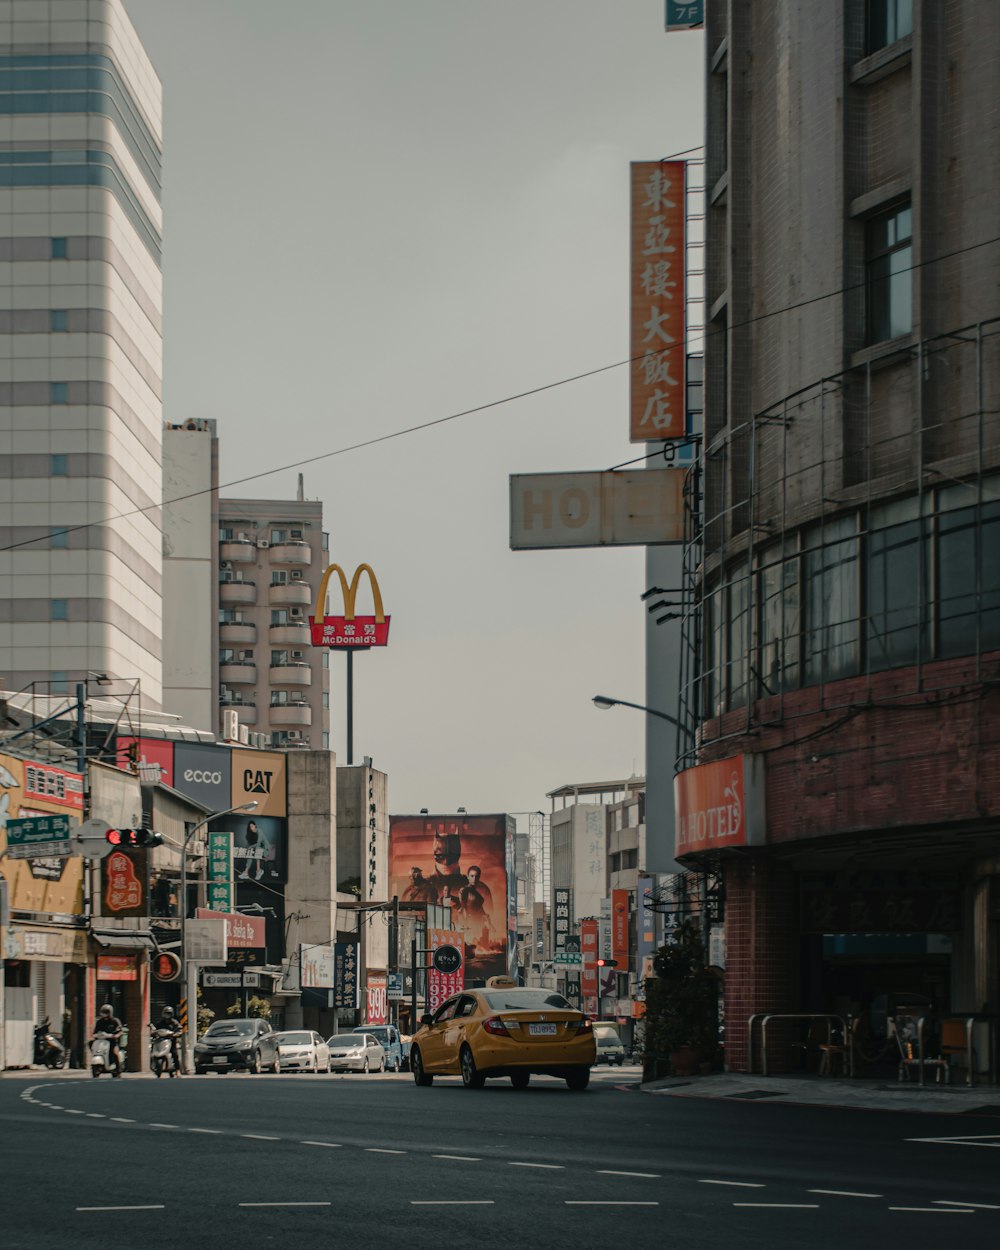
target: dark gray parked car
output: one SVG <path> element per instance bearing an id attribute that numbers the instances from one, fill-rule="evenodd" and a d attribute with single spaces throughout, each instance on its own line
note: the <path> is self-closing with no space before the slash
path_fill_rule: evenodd
<path id="1" fill-rule="evenodd" d="M 214 1021 L 202 1038 L 196 1043 L 194 1053 L 194 1066 L 196 1074 L 203 1074 L 209 1071 L 227 1072 L 235 1069 L 258 1073 L 266 1069 L 278 1071 L 277 1036 L 267 1021 L 259 1018 L 231 1018 Z"/>

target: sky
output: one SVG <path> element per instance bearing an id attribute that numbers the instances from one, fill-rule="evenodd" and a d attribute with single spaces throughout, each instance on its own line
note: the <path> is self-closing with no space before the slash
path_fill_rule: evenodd
<path id="1" fill-rule="evenodd" d="M 548 812 L 547 792 L 566 784 L 643 774 L 644 716 L 627 708 L 601 713 L 590 702 L 595 693 L 644 702 L 643 549 L 510 552 L 508 506 L 509 474 L 607 469 L 643 454 L 628 435 L 628 223 L 628 165 L 697 148 L 703 139 L 702 32 L 665 33 L 661 0 L 124 0 L 162 82 L 164 106 L 164 418 L 171 423 L 209 417 L 219 424 L 222 495 L 293 499 L 301 471 L 307 498 L 322 499 L 333 560 L 350 570 L 363 561 L 374 567 L 391 621 L 390 644 L 354 659 L 354 761 L 367 754 L 388 777 L 390 811 Z M 331 657 L 331 746 L 346 763 L 345 659 Z M 356 445 L 435 420 L 436 426 L 352 450 Z M 551 385 L 612 364 L 591 378 Z"/>

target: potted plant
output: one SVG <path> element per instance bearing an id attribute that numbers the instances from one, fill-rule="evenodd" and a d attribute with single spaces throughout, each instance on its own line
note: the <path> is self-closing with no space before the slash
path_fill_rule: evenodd
<path id="1" fill-rule="evenodd" d="M 646 980 L 646 1008 L 643 1050 L 644 1081 L 667 1075 L 692 1075 L 715 1062 L 718 1041 L 718 983 L 715 972 L 706 965 L 704 944 L 697 923 L 686 919 L 654 957 L 654 976 Z"/>

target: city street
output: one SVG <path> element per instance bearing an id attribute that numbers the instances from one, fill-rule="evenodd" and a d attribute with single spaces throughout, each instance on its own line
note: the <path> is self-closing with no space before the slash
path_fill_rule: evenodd
<path id="1" fill-rule="evenodd" d="M 1000 1115 L 937 1115 L 657 1096 L 637 1091 L 638 1069 L 597 1070 L 587 1093 L 570 1093 L 562 1083 L 536 1077 L 525 1092 L 499 1081 L 472 1092 L 450 1077 L 422 1090 L 402 1076 L 212 1076 L 160 1082 L 139 1076 L 116 1082 L 40 1072 L 0 1081 L 0 1162 L 5 1180 L 0 1203 L 4 1250 L 120 1245 L 149 1247 L 331 1244 L 353 1248 L 396 1244 L 421 1247 L 498 1238 L 525 1246 L 590 1247 L 619 1238 L 680 1237 L 686 1247 L 929 1246 L 958 1240 L 966 1247 L 994 1247 L 1000 1237 L 1000 1189 L 997 1184 Z M 965 1143 L 919 1140 L 962 1137 Z"/>

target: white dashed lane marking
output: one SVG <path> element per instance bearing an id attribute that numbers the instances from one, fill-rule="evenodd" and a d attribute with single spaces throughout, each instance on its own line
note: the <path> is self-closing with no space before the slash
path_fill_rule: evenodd
<path id="1" fill-rule="evenodd" d="M 511 1161 L 509 1166 L 550 1170 L 566 1170 L 562 1165 L 552 1165 L 540 1163 L 528 1162 L 517 1162 Z"/>
<path id="2" fill-rule="evenodd" d="M 253 1140 L 268 1141 L 279 1141 L 282 1139 L 278 1136 L 264 1135 L 248 1133 L 240 1134 L 240 1137 Z"/>
<path id="3" fill-rule="evenodd" d="M 298 1201 L 276 1202 L 242 1202 L 238 1204 L 241 1208 L 272 1208 L 279 1207 L 283 1208 L 292 1207 L 328 1207 L 333 1204 L 329 1201 Z"/>
<path id="4" fill-rule="evenodd" d="M 161 1210 L 165 1209 L 165 1204 L 149 1204 L 147 1205 L 127 1205 L 105 1206 L 79 1206 L 75 1208 L 77 1212 L 139 1211 L 144 1210 Z"/>
<path id="5" fill-rule="evenodd" d="M 449 1154 L 433 1154 L 432 1158 L 457 1161 L 461 1161 L 478 1162 L 482 1160 L 478 1157 L 461 1156 Z"/>
<path id="6" fill-rule="evenodd" d="M 605 1169 L 598 1169 L 595 1174 L 654 1179 L 660 1179 L 660 1174 L 655 1174 L 631 1171 L 624 1171 Z"/>
<path id="7" fill-rule="evenodd" d="M 342 1144 L 338 1143 L 320 1141 L 304 1140 L 298 1144 L 317 1147 L 334 1148 L 342 1148 Z"/>
<path id="8" fill-rule="evenodd" d="M 952 1214 L 973 1214 L 975 1213 L 970 1207 L 955 1208 L 927 1207 L 889 1206 L 889 1211 L 906 1212 Z"/>
<path id="9" fill-rule="evenodd" d="M 495 1205 L 494 1200 L 411 1200 L 409 1205 L 422 1206 L 468 1206 Z"/>
<path id="10" fill-rule="evenodd" d="M 734 1202 L 732 1206 L 742 1208 L 781 1209 L 804 1209 L 819 1210 L 819 1204 L 811 1204 L 768 1202 Z"/>
<path id="11" fill-rule="evenodd" d="M 223 1130 L 220 1130 L 196 1127 L 188 1128 L 188 1132 L 203 1134 L 221 1135 Z"/>
<path id="12" fill-rule="evenodd" d="M 756 1183 L 732 1181 L 728 1180 L 704 1179 L 699 1179 L 698 1183 L 713 1185 L 748 1188 L 758 1189 L 765 1188 L 764 1183 Z"/>
<path id="13" fill-rule="evenodd" d="M 837 1196 L 870 1199 L 879 1199 L 884 1195 L 872 1193 L 849 1191 L 837 1191 L 825 1189 L 814 1188 L 807 1191 L 812 1194 L 820 1195 Z"/>
<path id="14" fill-rule="evenodd" d="M 961 1202 L 949 1200 L 934 1200 L 935 1205 L 949 1207 L 992 1210 L 1000 1210 L 1000 1206 L 992 1204 L 969 1202 Z"/>

